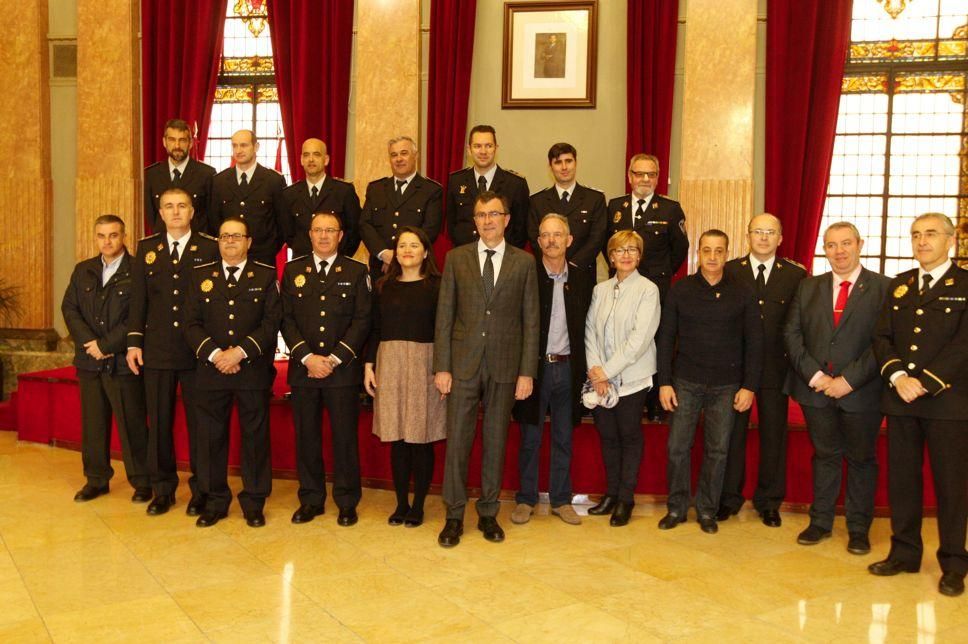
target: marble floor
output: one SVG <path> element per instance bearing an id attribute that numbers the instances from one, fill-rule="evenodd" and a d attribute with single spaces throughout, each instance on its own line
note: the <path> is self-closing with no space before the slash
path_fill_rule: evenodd
<path id="1" fill-rule="evenodd" d="M 447 551 L 435 545 L 444 514 L 438 497 L 431 497 L 426 524 L 413 530 L 385 524 L 394 501 L 389 491 L 365 490 L 357 527 L 338 527 L 334 511 L 298 527 L 288 520 L 295 506 L 295 481 L 277 480 L 266 511 L 268 526 L 248 529 L 237 507 L 213 529 L 198 529 L 184 513 L 184 492 L 170 514 L 152 518 L 130 501 L 131 489 L 118 476 L 111 494 L 84 505 L 71 501 L 82 482 L 79 452 L 17 442 L 13 433 L 0 431 L 0 642 L 60 642 L 437 641 L 460 642 L 710 641 L 968 642 L 968 595 L 953 599 L 937 594 L 938 564 L 927 558 L 920 574 L 884 579 L 870 576 L 864 568 L 887 552 L 888 520 L 877 519 L 872 532 L 873 554 L 861 558 L 847 553 L 842 517 L 832 539 L 811 548 L 796 545 L 795 536 L 807 523 L 804 515 L 785 514 L 782 529 L 764 528 L 750 509 L 722 525 L 718 535 L 705 535 L 693 520 L 667 533 L 655 527 L 663 508 L 640 504 L 628 528 L 610 528 L 605 519 L 588 517 L 576 528 L 548 515 L 546 507 L 524 527 L 510 524 L 507 504 L 499 516 L 508 536 L 504 544 L 486 543 L 469 517 L 461 546 Z M 926 522 L 927 552 L 936 549 L 935 521 Z"/>

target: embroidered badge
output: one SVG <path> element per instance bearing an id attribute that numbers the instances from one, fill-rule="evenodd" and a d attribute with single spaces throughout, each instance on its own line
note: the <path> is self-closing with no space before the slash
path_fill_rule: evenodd
<path id="1" fill-rule="evenodd" d="M 894 290 L 893 295 L 896 299 L 902 298 L 909 290 L 907 285 L 901 284 Z"/>
<path id="2" fill-rule="evenodd" d="M 156 259 L 156 255 L 154 251 L 150 251 L 146 253 L 144 260 L 147 265 L 150 265 L 154 263 Z"/>
<path id="3" fill-rule="evenodd" d="M 191 245 L 189 248 L 190 251 L 193 252 L 197 251 L 197 245 Z"/>
<path id="4" fill-rule="evenodd" d="M 306 279 L 305 275 L 300 274 L 295 277 L 294 281 L 294 285 L 298 288 L 303 287 L 306 283 Z"/>
<path id="5" fill-rule="evenodd" d="M 947 286 L 953 286 L 955 282 L 954 278 L 949 278 L 945 280 L 944 285 Z"/>
<path id="6" fill-rule="evenodd" d="M 201 282 L 200 287 L 201 291 L 206 293 L 211 291 L 214 287 L 212 280 L 206 279 Z"/>
<path id="7" fill-rule="evenodd" d="M 459 194 L 463 195 L 464 194 L 467 192 L 467 186 L 465 185 L 461 185 L 459 188 Z"/>

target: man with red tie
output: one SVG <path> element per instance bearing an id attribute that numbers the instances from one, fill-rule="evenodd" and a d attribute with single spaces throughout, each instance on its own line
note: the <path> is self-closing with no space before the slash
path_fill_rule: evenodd
<path id="1" fill-rule="evenodd" d="M 784 340 L 791 364 L 784 391 L 801 405 L 814 448 L 813 465 L 814 499 L 810 509 L 810 525 L 797 536 L 800 545 L 814 545 L 831 536 L 836 501 L 840 491 L 844 458 L 847 462 L 846 520 L 849 537 L 847 552 L 860 555 L 870 552 L 868 533 L 872 520 L 878 468 L 875 455 L 875 446 L 881 422 L 880 401 L 882 386 L 872 348 L 872 335 L 891 280 L 861 267 L 860 258 L 863 242 L 856 227 L 847 221 L 831 224 L 823 233 L 824 252 L 833 271 L 803 280 L 796 291 L 784 329 Z"/>

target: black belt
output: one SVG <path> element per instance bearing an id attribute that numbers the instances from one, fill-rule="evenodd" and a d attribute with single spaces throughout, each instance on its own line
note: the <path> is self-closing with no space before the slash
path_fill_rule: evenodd
<path id="1" fill-rule="evenodd" d="M 544 354 L 544 360 L 549 363 L 565 362 L 570 359 L 570 355 L 566 354 L 557 355 L 555 354 Z"/>

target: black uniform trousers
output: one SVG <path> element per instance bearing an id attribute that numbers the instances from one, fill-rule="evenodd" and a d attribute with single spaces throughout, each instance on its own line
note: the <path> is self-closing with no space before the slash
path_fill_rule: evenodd
<path id="1" fill-rule="evenodd" d="M 642 424 L 642 414 L 650 389 L 643 389 L 637 392 L 620 397 L 617 405 L 613 408 L 596 407 L 592 410 L 596 427 L 600 435 L 601 449 L 606 475 L 607 486 L 606 494 L 624 503 L 634 504 L 634 494 L 637 487 L 644 446 L 644 434 Z"/>
<path id="2" fill-rule="evenodd" d="M 262 510 L 272 486 L 269 420 L 269 405 L 271 393 L 268 389 L 241 390 L 200 390 L 196 405 L 199 426 L 200 453 L 204 455 L 199 464 L 199 489 L 206 498 L 206 512 L 227 512 L 233 496 L 227 482 L 230 421 L 233 400 L 237 400 L 241 439 L 240 458 L 243 490 L 237 497 L 244 513 Z"/>
<path id="3" fill-rule="evenodd" d="M 193 498 L 199 495 L 198 476 L 199 452 L 198 424 L 195 399 L 195 370 L 152 369 L 145 367 L 144 372 L 145 393 L 147 405 L 148 435 L 147 463 L 153 491 L 156 496 L 174 495 L 179 483 L 174 444 L 174 431 L 176 401 L 179 384 L 181 388 L 182 405 L 185 415 L 189 445 L 189 456 L 191 476 L 188 482 Z"/>
<path id="4" fill-rule="evenodd" d="M 333 497 L 339 509 L 353 509 L 358 505 L 362 494 L 358 443 L 359 387 L 305 387 L 293 386 L 291 400 L 296 437 L 297 468 L 300 485 L 298 492 L 300 503 L 308 505 L 324 505 L 327 496 L 322 443 L 322 418 L 324 407 L 328 412 L 332 437 L 333 459 Z"/>
<path id="5" fill-rule="evenodd" d="M 758 416 L 759 456 L 757 485 L 753 495 L 753 506 L 759 513 L 779 509 L 785 497 L 786 485 L 787 438 L 788 422 L 788 397 L 779 388 L 762 388 L 755 394 Z M 735 513 L 740 509 L 745 501 L 743 491 L 745 484 L 746 442 L 750 415 L 750 410 L 737 415 L 730 442 L 720 508 L 726 508 Z"/>
<path id="6" fill-rule="evenodd" d="M 921 534 L 923 499 L 923 457 L 926 443 L 932 469 L 938 512 L 939 547 L 937 555 L 942 572 L 968 573 L 968 553 L 965 546 L 968 521 L 968 428 L 964 420 L 939 420 L 902 416 L 888 416 L 888 435 L 889 501 L 891 509 L 892 543 L 889 558 L 911 565 L 919 565 L 923 554 Z"/>
<path id="7" fill-rule="evenodd" d="M 84 474 L 90 485 L 101 487 L 108 484 L 114 473 L 110 460 L 110 446 L 112 427 L 112 412 L 116 421 L 122 449 L 122 456 L 128 481 L 134 488 L 147 488 L 150 484 L 146 461 L 148 434 L 145 422 L 145 404 L 144 391 L 141 379 L 133 375 L 116 375 L 77 370 L 82 412 L 82 461 Z"/>

